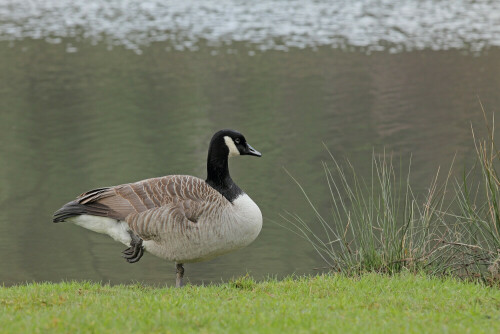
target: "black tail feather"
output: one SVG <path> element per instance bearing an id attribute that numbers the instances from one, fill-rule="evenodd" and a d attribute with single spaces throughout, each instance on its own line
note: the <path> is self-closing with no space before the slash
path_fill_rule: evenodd
<path id="1" fill-rule="evenodd" d="M 95 203 L 85 205 L 81 204 L 76 200 L 66 204 L 54 213 L 53 222 L 55 223 L 62 222 L 69 218 L 81 215 L 87 214 L 99 216 L 108 216 L 109 208 L 106 206 L 101 204 Z"/>

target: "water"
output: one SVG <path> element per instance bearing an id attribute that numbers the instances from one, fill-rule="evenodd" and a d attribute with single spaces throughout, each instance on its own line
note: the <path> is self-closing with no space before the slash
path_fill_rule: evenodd
<path id="1" fill-rule="evenodd" d="M 28 281 L 83 279 L 116 283 L 139 281 L 155 284 L 174 283 L 174 266 L 147 253 L 138 264 L 130 265 L 120 257 L 123 246 L 106 237 L 69 224 L 52 224 L 51 214 L 63 204 L 86 190 L 169 174 L 188 174 L 205 177 L 205 160 L 209 138 L 216 130 L 227 127 L 241 130 L 253 146 L 264 154 L 262 158 L 243 157 L 232 159 L 230 167 L 233 178 L 259 205 L 264 215 L 264 228 L 258 239 L 250 247 L 208 262 L 186 266 L 187 279 L 194 283 L 216 282 L 249 272 L 257 278 L 273 275 L 312 273 L 323 264 L 308 244 L 286 230 L 274 224 L 283 210 L 296 212 L 308 220 L 312 215 L 300 193 L 284 171 L 283 166 L 302 182 L 322 212 L 327 212 L 329 205 L 321 164 L 328 156 L 323 147 L 323 141 L 338 158 L 349 157 L 363 176 L 368 176 L 372 150 L 393 152 L 396 159 L 407 161 L 412 153 L 412 181 L 422 193 L 439 166 L 448 167 L 455 155 L 458 170 L 471 163 L 473 155 L 470 122 L 480 129 L 483 121 L 477 97 L 489 112 L 496 111 L 500 105 L 500 51 L 495 45 L 495 24 L 480 32 L 493 38 L 480 38 L 488 47 L 477 53 L 473 38 L 455 46 L 453 37 L 443 48 L 430 45 L 396 53 L 389 48 L 369 54 L 351 40 L 345 49 L 321 44 L 306 34 L 310 46 L 262 51 L 256 46 L 267 45 L 268 40 L 238 39 L 236 32 L 227 34 L 230 45 L 211 45 L 216 40 L 179 29 L 174 35 L 192 36 L 195 48 L 181 50 L 176 40 L 151 42 L 123 27 L 117 30 L 113 16 L 107 21 L 99 17 L 94 29 L 103 29 L 101 23 L 109 22 L 108 31 L 95 33 L 85 22 L 50 28 L 49 19 L 56 25 L 73 17 L 61 14 L 78 12 L 75 7 L 98 13 L 96 2 L 65 7 L 64 1 L 31 2 L 31 7 L 17 7 L 21 2 L 0 1 L 1 34 L 6 40 L 0 43 L 0 236 L 2 255 L 0 282 L 8 285 Z M 461 1 L 452 10 L 481 8 L 489 3 Z M 192 20 L 191 12 L 176 15 L 179 19 Z M 315 2 L 306 8 L 311 12 L 325 3 Z M 264 27 L 270 19 L 265 16 L 256 21 Z M 286 35 L 269 34 L 263 37 L 276 40 Z M 249 5 L 237 2 L 233 7 L 247 10 Z M 7 11 L 13 29 L 6 29 Z M 407 37 L 402 45 L 411 45 L 415 40 Z M 281 15 L 269 4 L 270 15 Z M 403 5 L 381 1 L 392 8 Z M 386 7 L 371 6 L 383 14 Z M 120 42 L 119 33 L 132 43 Z M 102 33 L 108 37 L 102 40 L 93 39 Z M 481 11 L 490 19 L 497 14 Z M 465 18 L 472 20 L 478 13 L 474 12 Z M 82 29 L 68 34 L 72 26 Z M 145 10 L 157 2 L 148 1 Z M 370 42 L 364 46 L 378 46 L 377 42 Z M 36 26 L 41 33 L 33 36 Z M 217 26 L 202 20 L 201 24 Z M 419 2 L 424 9 L 428 2 Z M 367 38 L 373 35 L 359 32 Z"/>
<path id="2" fill-rule="evenodd" d="M 198 50 L 200 40 L 215 46 L 237 42 L 249 42 L 256 50 L 287 50 L 291 48 L 300 48 L 326 46 L 337 48 L 357 47 L 369 51 L 387 50 L 392 51 L 430 49 L 466 49 L 475 52 L 500 44 L 500 2 L 491 0 L 474 1 L 470 0 L 438 1 L 434 0 L 360 0 L 356 1 L 302 0 L 265 0 L 254 2 L 235 0 L 202 1 L 152 0 L 143 1 L 127 0 L 89 0 L 85 1 L 63 0 L 0 0 L 0 40 L 17 40 L 26 38 L 45 39 L 50 43 L 60 43 L 67 37 L 84 37 L 96 43 L 102 41 L 110 46 L 121 45 L 140 53 L 143 47 L 156 42 L 170 41 L 176 50 Z M 69 45 L 68 52 L 76 51 L 73 45 Z"/>

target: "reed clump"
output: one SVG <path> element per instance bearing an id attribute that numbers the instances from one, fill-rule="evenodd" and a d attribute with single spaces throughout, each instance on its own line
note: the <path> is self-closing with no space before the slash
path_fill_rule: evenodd
<path id="1" fill-rule="evenodd" d="M 410 166 L 405 173 L 401 168 L 396 172 L 392 157 L 384 153 L 379 156 L 372 154 L 371 177 L 368 181 L 359 177 L 353 165 L 347 159 L 342 165 L 326 147 L 331 160 L 322 163 L 331 204 L 331 209 L 328 215 L 321 214 L 298 180 L 289 174 L 301 191 L 314 213 L 316 222 L 307 222 L 296 213 L 286 212 L 280 216 L 284 222 L 284 226 L 308 241 L 332 270 L 348 274 L 357 274 L 365 272 L 380 272 L 393 274 L 405 270 L 416 272 L 426 269 L 431 272 L 443 271 L 441 258 L 447 255 L 442 249 L 447 248 L 435 238 L 443 233 L 439 231 L 445 224 L 445 194 L 449 173 L 443 187 L 438 186 L 438 172 L 432 181 L 424 198 L 420 202 L 413 192 L 410 182 Z"/>
<path id="2" fill-rule="evenodd" d="M 441 182 L 437 172 L 423 196 L 416 196 L 410 182 L 410 167 L 406 170 L 395 168 L 392 156 L 385 153 L 380 155 L 372 154 L 371 165 L 371 177 L 367 179 L 359 177 L 353 165 L 347 159 L 341 163 L 325 146 L 330 160 L 322 162 L 325 175 L 327 193 L 331 203 L 331 211 L 327 214 L 321 213 L 308 195 L 305 189 L 296 178 L 286 171 L 297 185 L 314 214 L 314 220 L 306 221 L 297 213 L 283 212 L 281 225 L 307 240 L 317 252 L 332 271 L 353 274 L 368 272 L 379 272 L 392 274 L 405 271 L 444 275 L 451 274 L 467 278 L 478 278 L 496 285 L 500 283 L 500 153 L 495 143 L 494 118 L 491 127 L 483 110 L 488 136 L 478 140 L 472 131 L 476 155 L 476 162 L 473 168 L 462 173 L 462 177 L 452 177 L 452 166 Z"/>
<path id="3" fill-rule="evenodd" d="M 456 183 L 455 189 L 458 212 L 453 215 L 457 218 L 456 233 L 456 240 L 450 242 L 460 255 L 460 263 L 456 267 L 461 270 L 461 274 L 467 276 L 474 275 L 489 281 L 500 282 L 500 180 L 499 176 L 500 160 L 499 151 L 495 142 L 494 117 L 490 126 L 483 108 L 483 112 L 488 133 L 487 137 L 479 139 L 473 134 L 476 156 L 476 162 L 474 166 L 468 173 L 464 173 L 462 180 Z"/>

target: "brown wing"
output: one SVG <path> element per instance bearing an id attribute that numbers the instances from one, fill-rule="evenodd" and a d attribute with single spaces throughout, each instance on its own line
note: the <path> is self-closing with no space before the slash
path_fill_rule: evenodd
<path id="1" fill-rule="evenodd" d="M 112 218 L 124 221 L 127 216 L 144 212 L 157 208 L 164 207 L 183 215 L 187 220 L 196 220 L 199 208 L 204 207 L 203 203 L 221 200 L 222 195 L 212 188 L 203 180 L 192 176 L 178 175 L 170 175 L 112 187 L 96 189 L 82 194 L 74 201 L 68 203 L 55 213 L 54 222 L 59 222 L 76 215 L 87 214 Z"/>
<path id="2" fill-rule="evenodd" d="M 162 206 L 137 213 L 133 213 L 127 216 L 126 220 L 130 228 L 139 236 L 144 240 L 159 240 L 162 234 L 182 233 L 183 234 L 196 227 L 199 218 L 203 212 L 209 210 L 207 206 L 207 202 L 187 200 L 175 201 Z M 214 209 L 212 204 L 211 208 Z"/>

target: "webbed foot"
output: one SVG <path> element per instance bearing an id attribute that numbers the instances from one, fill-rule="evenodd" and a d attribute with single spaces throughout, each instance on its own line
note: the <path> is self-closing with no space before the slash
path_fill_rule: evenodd
<path id="1" fill-rule="evenodd" d="M 123 251 L 122 253 L 123 253 L 122 257 L 124 257 L 128 263 L 134 263 L 139 261 L 143 255 L 144 253 L 144 247 L 142 246 L 143 240 L 136 235 L 132 232 L 130 231 L 131 238 L 130 247 Z"/>

